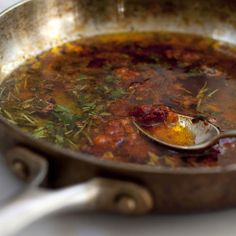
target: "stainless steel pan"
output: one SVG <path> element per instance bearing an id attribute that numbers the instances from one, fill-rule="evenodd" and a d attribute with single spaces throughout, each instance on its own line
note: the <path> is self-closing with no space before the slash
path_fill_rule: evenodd
<path id="1" fill-rule="evenodd" d="M 69 150 L 60 149 L 55 146 L 39 140 L 34 139 L 0 118 L 0 149 L 11 170 L 18 176 L 29 183 L 29 187 L 19 196 L 9 202 L 0 212 L 0 236 L 11 235 L 35 220 L 48 214 L 63 210 L 73 209 L 78 210 L 96 210 L 117 212 L 127 214 L 143 214 L 151 212 L 166 213 L 203 211 L 236 206 L 236 190 L 235 186 L 236 172 L 235 157 L 231 157 L 230 164 L 202 168 L 188 167 L 173 168 L 161 167 L 155 167 L 133 164 L 116 163 L 108 161 L 101 161 L 91 156 Z M 28 58 L 57 45 L 82 37 L 91 35 L 115 32 L 144 31 L 163 31 L 193 33 L 236 44 L 236 1 L 206 0 L 191 1 L 187 0 L 129 0 L 125 1 L 119 0 L 28 0 L 21 3 L 1 14 L 0 19 L 0 74 L 1 82 L 16 68 Z"/>

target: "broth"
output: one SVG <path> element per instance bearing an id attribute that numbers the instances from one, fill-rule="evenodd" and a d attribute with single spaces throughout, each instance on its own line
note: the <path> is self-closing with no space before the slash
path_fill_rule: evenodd
<path id="1" fill-rule="evenodd" d="M 235 162 L 236 150 L 236 139 L 224 139 L 212 148 L 201 154 L 190 154 L 175 152 L 153 142 L 141 134 L 133 124 L 130 113 L 135 107 L 158 105 L 164 105 L 179 113 L 209 120 L 218 126 L 222 131 L 236 128 L 236 52 L 233 47 L 213 40 L 191 35 L 163 33 L 129 33 L 123 34 L 97 36 L 68 43 L 43 53 L 20 67 L 9 76 L 1 85 L 1 114 L 10 121 L 37 138 L 43 139 L 61 146 L 91 154 L 100 159 L 145 164 L 156 166 L 168 166 L 172 167 L 187 166 L 209 166 L 224 165 Z"/>

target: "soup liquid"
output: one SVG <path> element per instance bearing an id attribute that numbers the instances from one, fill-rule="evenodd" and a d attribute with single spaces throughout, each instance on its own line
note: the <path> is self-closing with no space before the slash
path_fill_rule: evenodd
<path id="1" fill-rule="evenodd" d="M 236 139 L 225 139 L 215 146 L 201 154 L 187 154 L 171 151 L 143 136 L 132 123 L 130 112 L 135 106 L 152 105 L 162 105 L 167 106 L 179 113 L 208 119 L 223 130 L 236 129 L 236 51 L 232 46 L 220 43 L 216 41 L 192 35 L 156 33 L 130 33 L 124 34 L 96 36 L 65 44 L 60 47 L 52 49 L 30 60 L 15 71 L 1 84 L 1 114 L 10 121 L 35 137 L 54 143 L 63 147 L 72 149 L 91 154 L 100 159 L 170 167 L 191 166 L 195 167 L 224 165 L 236 162 Z"/>

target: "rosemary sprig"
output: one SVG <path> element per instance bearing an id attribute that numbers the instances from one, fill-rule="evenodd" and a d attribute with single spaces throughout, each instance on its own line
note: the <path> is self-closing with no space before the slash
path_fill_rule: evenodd
<path id="1" fill-rule="evenodd" d="M 90 145 L 94 145 L 92 138 L 91 138 L 87 132 L 83 132 L 84 135 L 88 141 Z"/>
<path id="2" fill-rule="evenodd" d="M 87 120 L 80 128 L 73 136 L 75 138 L 79 136 L 84 130 L 87 126 L 89 124 L 90 120 Z"/>
<path id="3" fill-rule="evenodd" d="M 211 97 L 213 96 L 213 95 L 219 91 L 219 89 L 215 89 L 215 90 L 211 92 L 211 93 L 206 96 Z"/>
<path id="4" fill-rule="evenodd" d="M 209 89 L 207 86 L 207 82 L 205 82 L 203 86 L 199 91 L 196 97 L 197 101 L 197 105 L 196 110 L 199 112 L 201 112 L 201 108 L 203 101 L 209 99 L 207 98 L 211 98 L 214 95 L 220 90 L 218 89 L 211 91 L 213 92 L 208 93 Z"/>
<path id="5" fill-rule="evenodd" d="M 200 111 L 200 107 L 204 98 L 206 97 L 206 93 L 208 90 L 207 86 L 207 82 L 205 82 L 203 86 L 199 91 L 196 97 L 197 99 L 197 111 Z"/>

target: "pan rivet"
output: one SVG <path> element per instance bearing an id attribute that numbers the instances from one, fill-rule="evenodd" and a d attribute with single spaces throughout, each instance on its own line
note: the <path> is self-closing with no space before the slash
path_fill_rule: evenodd
<path id="1" fill-rule="evenodd" d="M 131 198 L 133 197 L 127 196 L 120 196 L 117 200 L 117 206 L 119 211 L 123 213 L 127 213 L 125 214 L 131 213 L 135 211 L 137 207 L 137 203 L 136 203 L 135 199 Z"/>
<path id="2" fill-rule="evenodd" d="M 12 169 L 14 173 L 15 175 L 16 173 L 16 176 L 24 180 L 27 180 L 29 178 L 30 172 L 26 164 L 23 162 L 19 160 L 15 160 L 12 165 Z"/>

